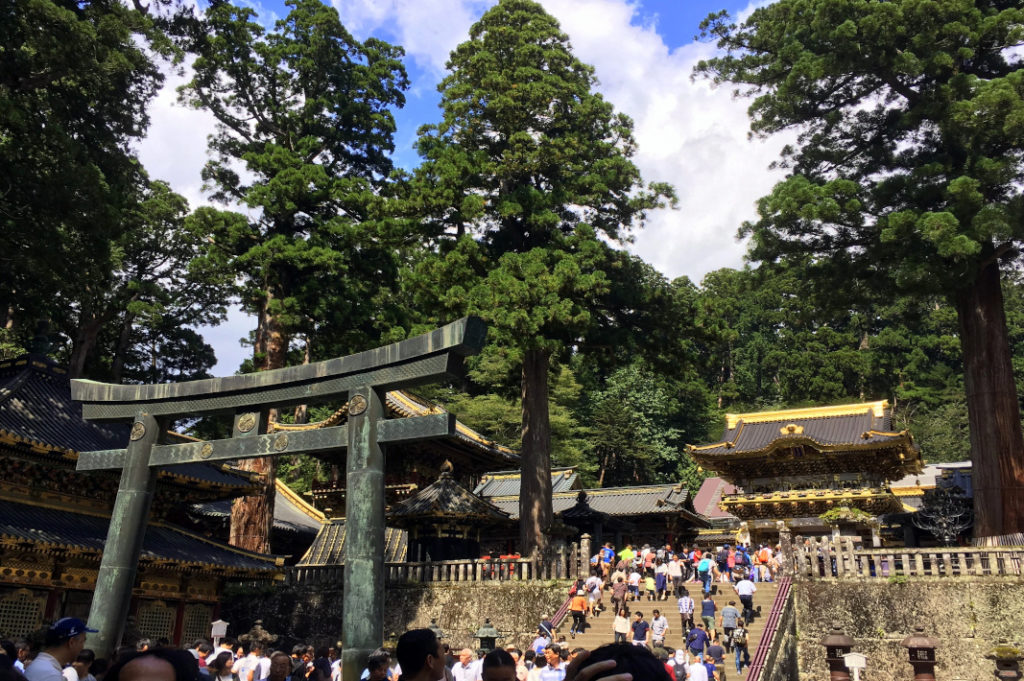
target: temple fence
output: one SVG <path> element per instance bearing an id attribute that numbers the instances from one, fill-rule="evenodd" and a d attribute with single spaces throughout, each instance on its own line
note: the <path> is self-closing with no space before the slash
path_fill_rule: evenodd
<path id="1" fill-rule="evenodd" d="M 929 577 L 1024 577 L 1024 547 L 951 547 L 887 549 L 859 547 L 851 538 L 823 538 L 795 542 L 793 575 L 798 579 L 838 578 L 843 579 L 889 579 Z"/>
<path id="2" fill-rule="evenodd" d="M 537 557 L 498 559 L 473 559 L 415 562 L 389 562 L 384 565 L 385 581 L 389 583 L 426 583 L 503 581 L 507 580 L 538 581 L 573 579 L 587 576 L 590 564 L 575 544 L 552 551 L 550 558 L 544 559 Z M 326 566 L 294 566 L 286 571 L 285 582 L 296 585 L 327 584 L 339 584 L 343 582 L 344 564 Z"/>

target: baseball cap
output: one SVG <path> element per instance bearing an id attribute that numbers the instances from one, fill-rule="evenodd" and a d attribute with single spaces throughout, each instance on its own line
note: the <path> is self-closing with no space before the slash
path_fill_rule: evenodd
<path id="1" fill-rule="evenodd" d="M 71 617 L 65 617 L 54 622 L 50 627 L 50 634 L 56 638 L 65 639 L 69 639 L 84 633 L 97 633 L 99 630 L 89 628 L 83 620 Z"/>

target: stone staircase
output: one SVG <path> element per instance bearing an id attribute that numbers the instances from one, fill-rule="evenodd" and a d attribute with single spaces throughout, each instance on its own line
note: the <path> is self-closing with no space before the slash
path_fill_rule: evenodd
<path id="1" fill-rule="evenodd" d="M 556 634 L 565 634 L 570 649 L 580 647 L 591 650 L 614 640 L 612 626 L 614 618 L 610 606 L 610 592 L 606 592 L 604 597 L 610 609 L 596 617 L 588 617 L 586 633 L 577 635 L 573 640 L 568 633 L 573 620 L 569 616 L 558 626 Z M 669 620 L 669 629 L 665 644 L 672 648 L 679 648 L 684 646 L 684 633 L 680 631 L 680 619 L 675 597 L 662 601 L 639 601 L 629 602 L 630 612 L 643 611 L 645 620 L 650 621 L 652 610 L 658 608 Z M 762 614 L 755 617 L 748 629 L 748 648 L 752 660 L 755 655 L 764 631 L 764 624 L 778 589 L 775 583 L 758 582 L 754 600 L 755 611 L 760 606 Z M 731 584 L 717 584 L 712 596 L 719 611 L 731 600 L 736 600 L 738 610 L 742 608 Z M 726 654 L 726 674 L 735 677 L 734 656 Z M 700 592 L 700 584 L 686 584 L 691 596 Z M 699 615 L 700 602 L 698 596 L 697 605 Z"/>

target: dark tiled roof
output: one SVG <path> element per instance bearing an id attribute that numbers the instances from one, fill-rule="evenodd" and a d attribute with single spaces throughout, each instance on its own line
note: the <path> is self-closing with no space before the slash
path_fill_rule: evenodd
<path id="1" fill-rule="evenodd" d="M 106 540 L 109 523 L 109 517 L 89 515 L 65 509 L 53 509 L 7 500 L 0 500 L 0 537 L 58 548 L 102 552 Z M 173 561 L 184 564 L 209 566 L 245 572 L 277 570 L 276 559 L 235 549 L 226 545 L 196 536 L 166 524 L 149 524 L 143 544 L 142 558 Z"/>
<path id="2" fill-rule="evenodd" d="M 514 450 L 499 444 L 489 439 L 457 420 L 456 425 L 455 440 L 459 441 L 482 454 L 495 458 L 498 462 L 505 461 L 517 465 L 520 459 L 519 454 Z M 435 413 L 444 413 L 448 411 L 441 407 L 430 403 L 406 391 L 396 390 L 387 393 L 386 400 L 389 411 L 393 414 L 404 417 L 420 416 Z"/>
<path id="3" fill-rule="evenodd" d="M 298 567 L 340 565 L 344 563 L 344 548 L 346 536 L 345 520 L 341 519 L 334 519 L 323 524 L 313 544 L 299 562 Z M 405 562 L 408 548 L 408 533 L 404 530 L 388 527 L 385 532 L 385 562 Z"/>
<path id="4" fill-rule="evenodd" d="M 706 524 L 706 520 L 693 512 L 688 490 L 680 485 L 663 484 L 646 486 L 593 489 L 586 490 L 588 506 L 596 512 L 618 517 L 673 513 L 682 513 L 698 524 Z M 574 507 L 578 499 L 578 490 L 553 494 L 553 511 L 557 515 Z M 504 497 L 491 500 L 498 508 L 510 514 L 513 519 L 519 519 L 519 497 Z"/>
<path id="5" fill-rule="evenodd" d="M 481 477 L 481 481 L 472 492 L 478 496 L 488 498 L 493 497 L 516 496 L 520 495 L 521 471 L 508 471 L 488 472 Z M 555 468 L 551 470 L 553 494 L 578 489 L 578 475 L 575 469 L 571 468 Z"/>
<path id="6" fill-rule="evenodd" d="M 84 421 L 82 417 L 82 406 L 71 399 L 69 379 L 65 371 L 55 364 L 37 356 L 28 356 L 0 363 L 0 431 L 24 443 L 60 453 L 123 448 L 128 438 L 127 425 L 100 425 Z"/>
<path id="7" fill-rule="evenodd" d="M 888 444 L 898 445 L 911 442 L 906 432 L 892 432 L 891 410 L 885 402 L 871 403 L 733 415 L 727 415 L 727 427 L 721 442 L 693 448 L 699 458 L 762 452 L 779 445 L 808 443 L 824 449 L 838 449 L 844 447 L 884 446 Z"/>
<path id="8" fill-rule="evenodd" d="M 71 398 L 70 380 L 65 370 L 46 358 L 31 355 L 0 363 L 0 439 L 13 446 L 26 445 L 40 452 L 53 452 L 74 460 L 79 452 L 114 449 L 123 449 L 128 441 L 128 424 L 99 424 L 82 419 L 82 405 Z M 169 477 L 184 482 L 197 482 L 232 488 L 248 488 L 252 484 L 247 476 L 231 471 L 220 465 L 207 463 L 193 463 L 161 468 L 161 477 Z"/>
<path id="9" fill-rule="evenodd" d="M 388 513 L 389 522 L 396 525 L 406 527 L 425 517 L 444 516 L 454 518 L 471 518 L 477 522 L 498 523 L 505 523 L 509 521 L 510 515 L 470 492 L 456 481 L 449 471 L 443 471 L 438 480 L 419 491 L 411 497 L 394 504 Z"/>

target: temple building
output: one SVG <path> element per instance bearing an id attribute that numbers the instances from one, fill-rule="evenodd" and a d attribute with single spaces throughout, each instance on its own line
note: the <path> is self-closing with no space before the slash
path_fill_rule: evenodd
<path id="1" fill-rule="evenodd" d="M 626 543 L 641 544 L 689 543 L 700 529 L 709 527 L 708 519 L 695 511 L 691 494 L 683 484 L 656 484 L 625 487 L 583 489 L 574 468 L 557 468 L 552 470 L 552 501 L 555 520 L 565 526 L 571 542 L 584 532 L 591 535 L 592 546 L 598 546 L 608 540 L 621 547 Z M 499 471 L 485 474 L 474 493 L 508 514 L 514 521 L 519 519 L 520 471 Z"/>
<path id="2" fill-rule="evenodd" d="M 29 355 L 0 363 L 0 638 L 21 637 L 62 616 L 87 617 L 118 484 L 119 472 L 77 472 L 75 467 L 79 452 L 123 448 L 128 440 L 127 428 L 84 422 L 80 405 L 72 401 L 67 371 L 42 355 Z M 210 623 L 218 617 L 218 596 L 227 580 L 272 580 L 282 575 L 283 557 L 249 553 L 186 528 L 180 521 L 191 504 L 230 503 L 230 499 L 255 490 L 251 476 L 224 465 L 203 463 L 166 467 L 159 474 L 130 610 L 137 635 L 178 643 L 209 635 Z"/>
<path id="3" fill-rule="evenodd" d="M 495 543 L 492 535 L 484 536 L 479 529 L 498 529 L 499 542 L 503 545 L 513 541 L 518 532 L 507 515 L 469 491 L 483 479 L 485 472 L 498 466 L 519 465 L 519 456 L 515 451 L 497 444 L 456 420 L 454 435 L 416 443 L 388 445 L 385 458 L 385 501 L 387 512 L 385 563 L 481 557 L 484 543 Z M 345 456 L 345 451 L 321 457 L 330 472 L 326 481 L 314 480 L 311 491 L 312 502 L 324 519 L 315 540 L 297 564 L 299 580 L 306 574 L 319 574 L 318 579 L 331 579 L 341 574 L 346 539 L 345 508 L 346 483 Z M 386 394 L 387 415 L 391 418 L 405 418 L 443 413 L 444 409 L 404 391 L 391 391 Z M 325 421 L 303 425 L 272 424 L 275 429 L 285 431 L 328 427 L 339 424 L 347 418 L 345 406 Z"/>
<path id="4" fill-rule="evenodd" d="M 892 411 L 887 401 L 728 415 L 723 440 L 709 445 L 689 446 L 688 451 L 699 466 L 716 474 L 735 489 L 719 488 L 721 510 L 739 520 L 739 534 L 753 543 L 777 537 L 779 521 L 786 523 L 795 534 L 810 535 L 828 533 L 857 534 L 877 545 L 880 541 L 880 518 L 909 510 L 891 487 L 891 482 L 923 471 L 922 457 L 909 432 L 892 430 Z"/>

